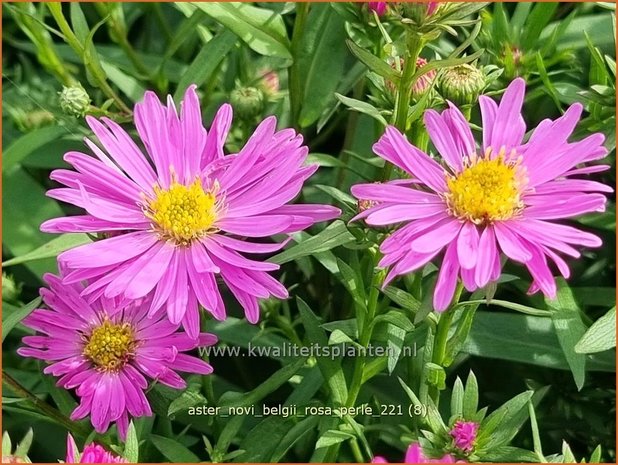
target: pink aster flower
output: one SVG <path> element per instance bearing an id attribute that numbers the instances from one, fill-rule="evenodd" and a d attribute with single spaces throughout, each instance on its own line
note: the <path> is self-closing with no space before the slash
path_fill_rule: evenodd
<path id="1" fill-rule="evenodd" d="M 462 421 L 460 420 L 455 422 L 455 423 L 449 434 L 453 437 L 455 446 L 460 449 L 466 452 L 470 452 L 474 445 L 476 438 L 479 425 L 478 423 L 471 421 Z"/>
<path id="2" fill-rule="evenodd" d="M 80 455 L 76 444 L 70 433 L 67 437 L 67 451 L 65 463 L 128 463 L 128 461 L 123 458 L 106 451 L 102 446 L 94 443 L 85 446 L 83 451 Z"/>
<path id="3" fill-rule="evenodd" d="M 509 85 L 499 105 L 487 96 L 480 96 L 484 140 L 479 151 L 463 114 L 453 104 L 441 114 L 431 109 L 425 113 L 424 120 L 432 142 L 444 160 L 442 164 L 409 143 L 399 131 L 390 126 L 373 149 L 377 154 L 409 173 L 415 179 L 376 184 L 353 185 L 352 192 L 359 200 L 375 200 L 380 204 L 355 217 L 364 218 L 367 224 L 377 226 L 404 223 L 401 227 L 382 243 L 380 250 L 384 255 L 379 266 L 391 268 L 384 285 L 397 276 L 418 270 L 445 249 L 434 294 L 434 309 L 444 311 L 451 303 L 458 277 L 471 292 L 499 278 L 501 271 L 500 253 L 526 266 L 533 278 L 530 293 L 540 290 L 551 299 L 556 296 L 556 286 L 550 265 L 554 264 L 566 279 L 570 269 L 561 254 L 573 257 L 580 255 L 574 246 L 599 247 L 602 241 L 596 236 L 557 221 L 592 212 L 604 212 L 606 197 L 602 193 L 612 192 L 611 187 L 578 176 L 608 169 L 608 165 L 585 167 L 579 165 L 605 157 L 607 150 L 603 147 L 604 135 L 596 133 L 576 142 L 568 141 L 581 115 L 582 105 L 574 104 L 559 119 L 542 121 L 527 141 L 523 140 L 526 128 L 521 112 L 525 89 L 524 80 L 516 79 Z"/>
<path id="4" fill-rule="evenodd" d="M 212 367 L 201 359 L 183 353 L 197 348 L 214 344 L 217 339 L 213 334 L 202 333 L 194 340 L 161 315 L 151 318 L 146 317 L 153 297 L 129 302 L 104 298 L 90 304 L 79 294 L 83 289 L 82 284 L 65 284 L 55 275 L 48 274 L 44 277 L 50 288 L 39 291 L 48 309 L 35 309 L 22 323 L 40 334 L 23 337 L 26 347 L 18 348 L 19 355 L 41 359 L 50 364 L 43 371 L 59 378 L 57 385 L 67 390 L 76 388 L 80 403 L 71 415 L 71 419 L 79 420 L 89 415 L 96 432 L 105 433 L 112 422 L 116 422 L 120 436 L 125 438 L 130 417 L 152 416 L 152 412 L 144 392 L 148 386 L 147 377 L 173 388 L 182 390 L 187 384 L 176 371 L 206 375 L 212 373 Z"/>
<path id="5" fill-rule="evenodd" d="M 407 449 L 403 463 L 409 464 L 428 463 L 459 463 L 462 461 L 456 461 L 452 455 L 446 453 L 442 458 L 436 459 L 432 459 L 425 456 L 420 445 L 417 443 L 413 442 Z M 383 457 L 379 456 L 375 456 L 371 463 L 390 463 Z"/>
<path id="6" fill-rule="evenodd" d="M 99 297 L 137 299 L 154 292 L 148 311 L 149 317 L 165 309 L 172 324 L 181 323 L 191 337 L 197 337 L 199 330 L 198 302 L 218 320 L 226 319 L 226 311 L 217 284 L 217 276 L 221 277 L 243 308 L 249 321 L 255 323 L 259 318 L 258 299 L 270 297 L 287 298 L 287 289 L 267 273 L 280 268 L 276 264 L 248 259 L 242 253 L 261 254 L 277 251 L 287 243 L 259 243 L 245 240 L 301 231 L 315 223 L 340 216 L 340 209 L 323 205 L 288 205 L 300 192 L 304 183 L 317 169 L 317 165 L 303 166 L 308 150 L 302 143 L 302 137 L 291 129 L 276 131 L 276 118 L 265 118 L 238 154 L 224 155 L 224 145 L 232 120 L 232 109 L 227 103 L 220 108 L 208 132 L 204 128 L 195 86 L 189 86 L 178 113 L 170 96 L 165 107 L 152 91 L 146 93 L 143 101 L 135 106 L 135 124 L 148 156 L 144 154 L 122 128 L 112 120 L 87 117 L 87 122 L 108 154 L 86 139 L 96 158 L 79 152 L 68 152 L 64 159 L 78 171 L 55 170 L 50 178 L 68 187 L 49 190 L 48 196 L 86 209 L 86 215 L 50 219 L 40 227 L 45 232 L 82 232 L 97 233 L 119 231 L 124 233 L 64 252 L 58 260 L 70 270 L 65 278 L 68 284 L 87 279 L 89 284 L 83 293 L 91 302 Z"/>

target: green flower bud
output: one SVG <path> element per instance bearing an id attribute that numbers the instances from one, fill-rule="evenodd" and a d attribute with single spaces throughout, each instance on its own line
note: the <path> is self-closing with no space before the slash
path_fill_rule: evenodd
<path id="1" fill-rule="evenodd" d="M 254 87 L 241 87 L 234 90 L 231 94 L 230 102 L 234 110 L 239 117 L 246 120 L 253 118 L 261 114 L 264 108 L 264 94 L 261 90 Z"/>
<path id="2" fill-rule="evenodd" d="M 76 117 L 84 117 L 90 106 L 91 101 L 90 97 L 83 87 L 79 84 L 69 87 L 63 86 L 63 90 L 59 94 L 60 105 L 63 111 L 67 114 Z"/>
<path id="3" fill-rule="evenodd" d="M 451 101 L 456 104 L 471 104 L 475 102 L 480 94 L 486 86 L 486 79 L 484 73 L 473 65 L 467 64 L 463 64 L 446 69 L 442 75 L 439 82 L 440 92 L 444 98 Z"/>
<path id="4" fill-rule="evenodd" d="M 16 284 L 13 278 L 3 272 L 2 275 L 2 296 L 4 301 L 11 302 L 18 302 L 21 291 L 21 285 Z"/>

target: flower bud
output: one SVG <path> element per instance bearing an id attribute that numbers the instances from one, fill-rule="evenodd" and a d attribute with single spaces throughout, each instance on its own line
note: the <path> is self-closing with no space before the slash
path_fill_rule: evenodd
<path id="1" fill-rule="evenodd" d="M 414 99 L 418 99 L 430 89 L 432 81 L 433 81 L 436 75 L 436 70 L 431 70 L 419 77 L 413 85 L 412 90 L 412 96 Z M 419 57 L 416 61 L 417 70 L 423 68 L 428 62 L 424 59 Z"/>
<path id="2" fill-rule="evenodd" d="M 264 94 L 261 90 L 254 87 L 239 87 L 232 92 L 231 95 L 230 102 L 234 110 L 239 117 L 246 120 L 256 117 L 261 113 L 264 107 Z"/>
<path id="3" fill-rule="evenodd" d="M 263 68 L 258 74 L 260 78 L 259 86 L 267 96 L 272 96 L 278 93 L 280 88 L 279 76 L 276 71 L 268 68 Z"/>
<path id="4" fill-rule="evenodd" d="M 462 421 L 460 420 L 455 422 L 455 423 L 449 434 L 453 438 L 455 447 L 465 452 L 469 452 L 473 449 L 476 438 L 479 425 L 478 423 L 470 421 Z"/>
<path id="5" fill-rule="evenodd" d="M 441 93 L 444 98 L 460 105 L 474 103 L 486 85 L 485 75 L 481 70 L 470 64 L 463 64 L 446 69 L 442 75 L 439 84 Z"/>
<path id="6" fill-rule="evenodd" d="M 368 2 L 368 9 L 371 11 L 375 12 L 378 16 L 382 16 L 386 11 L 388 6 L 386 2 Z"/>
<path id="7" fill-rule="evenodd" d="M 90 97 L 83 87 L 79 84 L 69 87 L 63 86 L 63 90 L 59 94 L 59 100 L 62 110 L 67 114 L 76 117 L 84 117 L 90 106 L 91 101 Z"/>
<path id="8" fill-rule="evenodd" d="M 13 278 L 3 272 L 2 275 L 2 296 L 4 300 L 10 303 L 18 301 L 21 291 L 21 285 L 16 284 Z"/>
<path id="9" fill-rule="evenodd" d="M 438 2 L 402 2 L 402 9 L 403 17 L 411 20 L 417 24 L 421 24 L 429 17 L 435 13 L 438 8 Z"/>
<path id="10" fill-rule="evenodd" d="M 428 91 L 432 82 L 436 75 L 436 70 L 431 70 L 418 78 L 412 85 L 412 98 L 416 100 L 418 99 Z M 416 60 L 416 66 L 417 70 L 423 67 L 428 63 L 426 59 L 419 57 Z M 390 80 L 385 82 L 386 88 L 392 93 L 396 92 L 396 87 Z M 404 65 L 404 60 L 400 58 L 400 65 L 402 69 Z M 395 69 L 394 63 L 391 66 Z"/>

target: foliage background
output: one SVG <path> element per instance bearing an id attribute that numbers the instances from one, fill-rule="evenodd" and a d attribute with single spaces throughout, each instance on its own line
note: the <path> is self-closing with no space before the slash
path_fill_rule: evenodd
<path id="1" fill-rule="evenodd" d="M 36 362 L 19 359 L 14 352 L 27 330 L 17 322 L 24 316 L 24 306 L 37 297 L 43 272 L 55 270 L 55 255 L 64 248 L 88 240 L 76 234 L 55 239 L 38 231 L 41 221 L 72 210 L 43 195 L 53 185 L 48 176 L 51 169 L 66 166 L 61 157 L 68 150 L 84 150 L 81 139 L 89 133 L 83 120 L 61 112 L 56 94 L 74 78 L 83 84 L 97 109 L 104 108 L 111 95 L 118 98 L 108 108 L 120 122 L 130 120 L 122 109 L 141 99 L 145 88 L 179 97 L 190 82 L 199 84 L 205 123 L 238 86 L 258 85 L 263 68 L 277 72 L 281 89 L 269 99 L 261 114 L 277 114 L 280 127 L 291 126 L 303 131 L 314 161 L 323 166 L 302 192 L 305 200 L 341 205 L 348 220 L 356 207 L 347 193 L 352 183 L 378 178 L 382 166 L 371 150 L 383 127 L 372 115 L 349 110 L 334 93 L 365 102 L 375 92 L 367 78 L 367 68 L 350 52 L 346 38 L 365 44 L 377 31 L 363 31 L 364 10 L 358 5 L 311 4 L 302 32 L 298 26 L 299 3 L 257 3 L 252 5 L 144 3 L 62 5 L 61 11 L 81 50 L 61 28 L 44 4 L 3 3 L 3 99 L 2 103 L 3 267 L 11 279 L 3 279 L 3 370 L 66 415 L 75 403 L 71 396 L 55 388 Z M 547 387 L 537 399 L 536 416 L 545 454 L 559 453 L 565 440 L 577 458 L 588 457 L 600 443 L 605 461 L 615 461 L 615 350 L 579 357 L 575 367 L 567 362 L 562 345 L 578 342 L 556 334 L 546 301 L 539 297 L 525 297 L 529 279 L 520 267 L 509 265 L 495 298 L 545 311 L 542 316 L 526 314 L 494 305 L 480 305 L 461 353 L 448 370 L 446 400 L 457 376 L 465 380 L 471 369 L 477 376 L 481 405 L 493 409 L 526 389 Z M 175 401 L 169 391 L 156 387 L 149 393 L 158 418 L 137 420 L 141 461 L 306 461 L 323 457 L 314 445 L 332 426 L 322 418 L 284 419 L 189 417 L 185 412 L 190 405 L 244 403 L 275 405 L 286 401 L 319 405 L 330 400 L 328 390 L 316 364 L 267 358 L 213 357 L 214 376 L 191 379 L 189 392 Z M 607 3 L 503 4 L 489 4 L 480 11 L 482 30 L 467 51 L 484 50 L 479 63 L 505 69 L 488 91 L 497 95 L 516 74 L 527 77 L 528 89 L 524 110 L 529 129 L 546 117 L 556 118 L 572 101 L 584 101 L 588 112 L 580 133 L 605 132 L 613 169 L 596 178 L 615 187 L 615 60 L 614 11 Z M 323 232 L 324 224 L 299 236 L 300 242 L 276 257 L 284 283 L 325 323 L 319 330 L 332 339 L 354 315 L 355 290 L 351 292 L 347 264 L 356 267 L 375 240 L 375 234 L 339 220 Z M 584 329 L 615 305 L 615 202 L 612 198 L 606 213 L 580 219 L 585 228 L 604 238 L 602 250 L 588 250 L 572 265 L 572 278 L 561 286 L 561 302 L 573 326 Z M 300 318 L 298 301 L 264 301 L 262 323 L 251 327 L 230 298 L 226 304 L 233 317 L 224 323 L 206 323 L 224 344 L 245 347 L 250 342 L 267 345 L 316 340 L 307 318 Z M 30 459 L 49 462 L 63 456 L 66 430 L 6 390 L 3 394 L 3 424 L 16 442 L 35 424 Z M 375 337 L 384 344 L 423 344 L 423 318 L 429 310 L 430 269 L 418 295 L 391 293 L 390 309 L 397 309 L 417 325 L 414 332 L 385 324 Z M 364 433 L 373 451 L 397 460 L 416 425 L 398 418 L 363 419 Z M 408 405 L 410 401 L 396 378 L 405 377 L 413 362 L 401 359 L 391 375 L 384 360 L 377 364 L 377 375 L 365 383 L 358 401 Z M 444 34 L 424 51 L 426 58 L 447 54 L 466 39 L 473 27 L 459 28 L 457 36 Z M 230 152 L 243 143 L 258 118 L 236 119 L 228 146 Z M 533 450 L 531 423 L 526 420 L 512 445 Z M 337 460 L 354 461 L 353 451 L 347 441 L 340 446 Z M 584 386 L 579 391 L 571 372 L 586 373 Z M 342 360 L 343 372 L 349 377 L 355 360 Z M 523 57 L 517 66 L 511 58 L 515 46 Z M 369 287 L 365 276 L 354 276 L 359 287 Z M 474 108 L 471 120 L 480 121 Z"/>

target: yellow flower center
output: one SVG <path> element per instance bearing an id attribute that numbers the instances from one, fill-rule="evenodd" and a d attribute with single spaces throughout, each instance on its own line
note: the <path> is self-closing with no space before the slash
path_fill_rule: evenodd
<path id="1" fill-rule="evenodd" d="M 186 186 L 173 181 L 168 189 L 161 189 L 158 185 L 154 187 L 155 198 L 149 202 L 145 215 L 152 220 L 156 229 L 163 238 L 172 240 L 180 245 L 186 245 L 195 239 L 215 230 L 214 225 L 217 218 L 218 205 L 216 195 L 218 188 L 216 183 L 212 191 L 205 191 L 199 178 L 190 185 Z"/>
<path id="2" fill-rule="evenodd" d="M 117 324 L 113 323 L 106 319 L 100 326 L 94 328 L 90 336 L 86 338 L 86 344 L 83 350 L 83 355 L 89 359 L 100 369 L 107 371 L 118 371 L 126 364 L 133 355 L 136 344 L 131 326 L 127 323 Z"/>
<path id="3" fill-rule="evenodd" d="M 485 157 L 468 159 L 464 170 L 455 177 L 450 177 L 447 181 L 449 191 L 446 195 L 446 201 L 451 214 L 461 219 L 469 220 L 476 224 L 490 223 L 497 220 L 506 220 L 518 214 L 524 206 L 521 197 L 521 189 L 523 182 L 518 162 L 506 162 L 503 150 L 496 158 L 490 159 L 488 150 Z"/>

